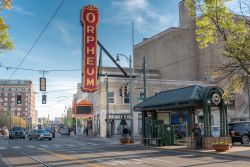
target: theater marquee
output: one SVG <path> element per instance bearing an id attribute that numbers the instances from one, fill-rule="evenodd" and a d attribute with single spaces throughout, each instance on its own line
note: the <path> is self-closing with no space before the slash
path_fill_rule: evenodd
<path id="1" fill-rule="evenodd" d="M 82 72 L 83 75 L 82 80 L 82 91 L 91 93 L 97 90 L 97 26 L 99 19 L 99 15 L 98 8 L 97 8 L 92 5 L 88 5 L 90 6 L 85 6 L 82 11 L 82 21 L 84 28 L 84 52 L 82 60 L 83 60 L 82 67 L 83 71 Z"/>

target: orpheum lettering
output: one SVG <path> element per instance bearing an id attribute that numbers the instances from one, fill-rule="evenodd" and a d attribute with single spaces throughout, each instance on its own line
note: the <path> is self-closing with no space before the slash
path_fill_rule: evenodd
<path id="1" fill-rule="evenodd" d="M 99 19 L 99 15 L 98 8 L 97 8 L 92 5 L 88 5 L 90 6 L 85 6 L 82 10 L 82 21 L 84 28 L 84 32 L 83 36 L 84 42 L 83 40 L 84 45 L 83 60 L 84 60 L 83 65 L 83 70 L 82 75 L 83 73 L 82 82 L 82 91 L 91 93 L 97 90 L 97 57 L 96 53 L 97 47 L 97 26 Z"/>

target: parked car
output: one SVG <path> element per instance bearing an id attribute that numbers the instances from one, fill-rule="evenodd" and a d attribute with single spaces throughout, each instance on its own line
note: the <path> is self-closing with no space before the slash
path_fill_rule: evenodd
<path id="1" fill-rule="evenodd" d="M 19 138 L 24 139 L 25 139 L 25 132 L 23 128 L 21 127 L 14 127 L 10 129 L 9 135 L 9 139 Z"/>
<path id="2" fill-rule="evenodd" d="M 240 122 L 235 122 L 229 123 L 229 131 L 230 135 L 232 138 L 232 143 L 237 142 L 241 142 L 241 144 L 249 144 L 250 134 L 250 121 L 242 121 Z"/>
<path id="3" fill-rule="evenodd" d="M 69 128 L 65 127 L 64 128 L 60 128 L 59 131 L 60 134 L 63 135 L 70 135 L 70 131 Z"/>
<path id="4" fill-rule="evenodd" d="M 53 137 L 55 137 L 55 128 L 51 127 L 46 127 L 45 130 L 52 134 Z"/>
<path id="5" fill-rule="evenodd" d="M 28 138 L 29 140 L 36 139 L 40 140 L 45 139 L 52 140 L 52 134 L 47 131 L 44 129 L 33 129 L 35 130 L 30 130 L 32 131 L 28 134 Z"/>

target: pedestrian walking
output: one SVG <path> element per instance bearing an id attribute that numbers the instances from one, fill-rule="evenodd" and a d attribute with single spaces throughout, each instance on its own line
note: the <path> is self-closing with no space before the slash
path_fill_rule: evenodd
<path id="1" fill-rule="evenodd" d="M 197 123 L 196 123 L 194 128 L 192 129 L 195 145 L 195 149 L 201 149 L 202 144 L 201 141 L 201 130 Z"/>
<path id="2" fill-rule="evenodd" d="M 85 129 L 86 132 L 87 137 L 88 135 L 88 127 L 86 127 L 86 131 Z"/>
<path id="3" fill-rule="evenodd" d="M 123 136 L 126 137 L 128 136 L 129 131 L 127 127 L 125 126 L 123 129 Z"/>

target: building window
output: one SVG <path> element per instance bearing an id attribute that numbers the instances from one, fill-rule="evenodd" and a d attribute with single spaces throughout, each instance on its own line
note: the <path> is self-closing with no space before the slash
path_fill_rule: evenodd
<path id="1" fill-rule="evenodd" d="M 4 103 L 5 108 L 7 105 L 8 107 L 8 103 Z"/>
<path id="2" fill-rule="evenodd" d="M 15 98 L 12 98 L 12 102 L 15 102 Z"/>
<path id="3" fill-rule="evenodd" d="M 124 104 L 128 104 L 130 100 L 129 99 L 129 93 L 125 94 L 124 95 Z"/>
<path id="4" fill-rule="evenodd" d="M 4 108 L 5 113 L 7 110 L 8 112 L 8 108 Z"/>
<path id="5" fill-rule="evenodd" d="M 4 96 L 7 97 L 8 95 L 8 93 L 4 93 Z"/>
<path id="6" fill-rule="evenodd" d="M 108 103 L 114 103 L 114 92 L 108 92 Z"/>
<path id="7" fill-rule="evenodd" d="M 140 92 L 139 97 L 141 100 L 144 100 L 144 92 Z"/>
<path id="8" fill-rule="evenodd" d="M 12 92 L 12 96 L 15 96 L 17 94 L 13 93 Z"/>

